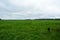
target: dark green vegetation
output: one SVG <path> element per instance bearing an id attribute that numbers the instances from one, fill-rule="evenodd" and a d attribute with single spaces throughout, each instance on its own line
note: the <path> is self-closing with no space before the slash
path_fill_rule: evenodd
<path id="1" fill-rule="evenodd" d="M 0 20 L 0 40 L 60 40 L 60 20 Z M 51 30 L 49 31 L 51 32 L 48 32 L 48 28 L 49 26 Z"/>

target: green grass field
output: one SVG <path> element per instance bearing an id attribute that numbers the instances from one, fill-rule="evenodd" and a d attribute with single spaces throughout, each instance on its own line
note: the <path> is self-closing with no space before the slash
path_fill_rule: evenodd
<path id="1" fill-rule="evenodd" d="M 60 20 L 0 20 L 0 40 L 60 40 Z M 48 31 L 48 27 L 52 28 L 51 29 L 50 32 Z"/>

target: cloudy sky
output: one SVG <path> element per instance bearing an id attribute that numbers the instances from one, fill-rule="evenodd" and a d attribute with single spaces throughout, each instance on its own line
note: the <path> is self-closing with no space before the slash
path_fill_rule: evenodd
<path id="1" fill-rule="evenodd" d="M 60 18 L 60 0 L 0 0 L 0 18 L 5 19 L 33 19 L 38 18 L 36 19 L 41 18 Z"/>

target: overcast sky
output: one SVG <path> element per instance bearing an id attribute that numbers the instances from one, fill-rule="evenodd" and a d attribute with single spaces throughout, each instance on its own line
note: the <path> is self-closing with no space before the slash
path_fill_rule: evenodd
<path id="1" fill-rule="evenodd" d="M 60 0 L 0 0 L 0 18 L 5 19 L 28 19 L 31 18 L 29 19 L 42 18 L 60 18 Z"/>

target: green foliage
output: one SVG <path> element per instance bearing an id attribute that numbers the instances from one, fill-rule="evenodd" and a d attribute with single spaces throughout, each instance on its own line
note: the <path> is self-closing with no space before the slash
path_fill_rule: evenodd
<path id="1" fill-rule="evenodd" d="M 54 33 L 52 29 L 54 29 L 58 28 L 56 29 L 60 28 L 60 21 L 58 20 L 1 20 L 0 23 L 0 40 L 60 40 L 60 32 L 59 32 L 54 31 Z M 48 29 L 46 28 L 50 27 L 51 28 L 51 32 L 48 32 Z"/>

